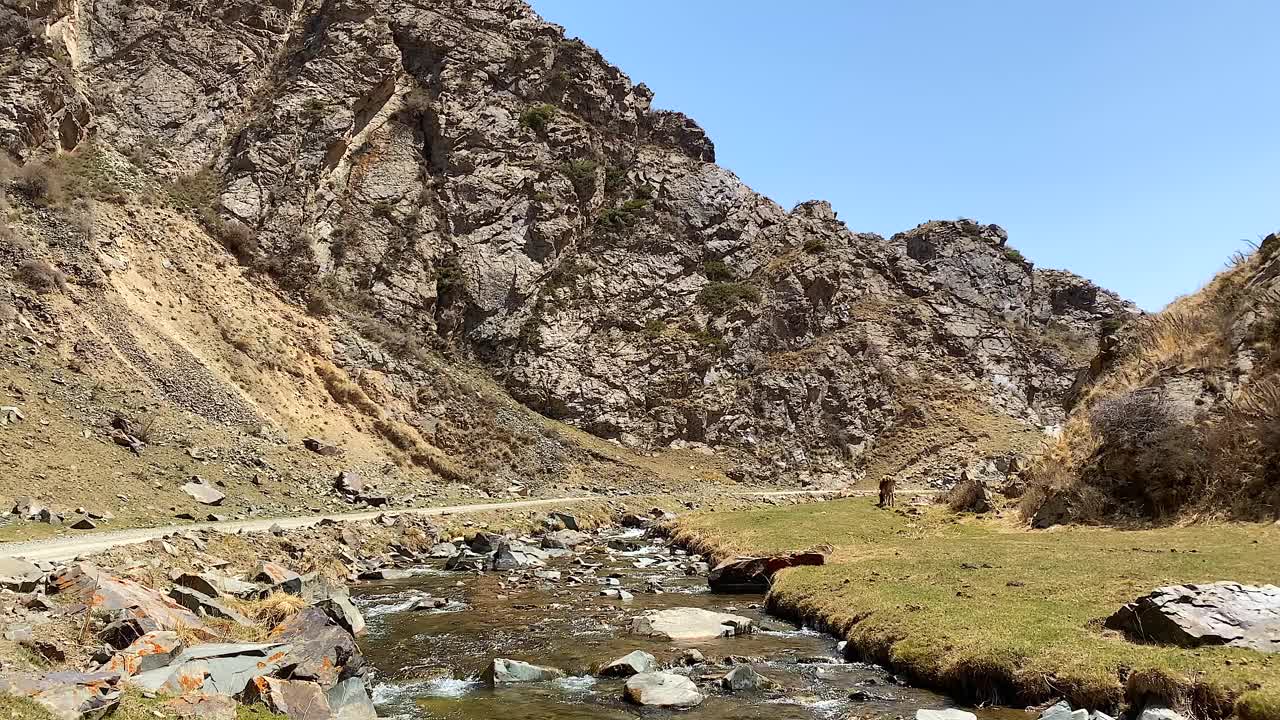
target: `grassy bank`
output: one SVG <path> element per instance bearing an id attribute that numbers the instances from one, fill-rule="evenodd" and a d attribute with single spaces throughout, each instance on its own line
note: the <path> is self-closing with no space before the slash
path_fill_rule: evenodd
<path id="1" fill-rule="evenodd" d="M 968 701 L 1023 705 L 1066 696 L 1074 705 L 1111 710 L 1156 701 L 1173 704 L 1205 718 L 1280 719 L 1280 659 L 1247 650 L 1208 648 L 1190 650 L 1134 644 L 1102 627 L 1102 621 L 1123 603 L 1160 585 L 1230 579 L 1248 583 L 1280 582 L 1280 527 L 1255 525 L 1199 526 L 1138 531 L 1076 528 L 1037 534 L 930 509 L 920 515 L 876 509 L 868 498 L 736 513 L 693 515 L 679 521 L 678 539 L 718 557 L 798 550 L 825 544 L 832 546 L 826 567 L 789 569 L 777 577 L 768 601 L 772 609 L 830 630 L 848 640 L 851 655 L 884 663 L 921 683 L 946 690 Z"/>
<path id="2" fill-rule="evenodd" d="M 178 715 L 165 707 L 163 698 L 147 699 L 136 693 L 130 692 L 125 695 L 116 711 L 110 717 L 114 720 L 178 720 Z M 0 695 L 0 720 L 57 720 L 58 717 L 36 702 L 22 698 Z M 284 716 L 271 712 L 259 704 L 251 706 L 238 706 L 236 720 L 288 720 Z"/>

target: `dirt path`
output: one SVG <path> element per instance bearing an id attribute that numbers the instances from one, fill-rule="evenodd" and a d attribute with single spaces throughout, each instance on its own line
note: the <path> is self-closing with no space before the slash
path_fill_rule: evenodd
<path id="1" fill-rule="evenodd" d="M 503 502 L 339 514 L 329 514 L 219 522 L 205 522 L 104 532 L 23 542 L 0 543 L 0 557 L 20 557 L 30 560 L 67 560 L 83 555 L 89 555 L 115 547 L 141 543 L 180 531 L 209 530 L 225 533 L 266 531 L 275 526 L 288 530 L 310 527 L 327 520 L 349 522 L 372 520 L 381 515 L 395 516 L 404 515 L 432 516 L 565 505 L 609 499 L 604 496 L 580 496 Z M 818 495 L 827 493 L 815 491 L 746 492 L 741 495 L 756 497 L 782 497 L 794 495 Z"/>

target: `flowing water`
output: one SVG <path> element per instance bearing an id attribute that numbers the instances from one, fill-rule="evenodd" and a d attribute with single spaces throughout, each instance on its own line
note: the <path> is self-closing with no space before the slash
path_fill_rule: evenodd
<path id="1" fill-rule="evenodd" d="M 484 574 L 449 572 L 436 567 L 424 568 L 411 580 L 365 584 L 355 590 L 370 627 L 361 645 L 375 676 L 374 695 L 380 717 L 416 720 L 443 718 L 462 720 L 606 720 L 637 717 L 642 710 L 622 700 L 624 680 L 592 677 L 593 669 L 635 650 L 651 652 L 663 665 L 676 665 L 682 652 L 694 648 L 705 655 L 706 663 L 674 670 L 695 680 L 708 699 L 695 709 L 670 713 L 697 720 L 805 720 L 859 716 L 912 716 L 917 709 L 951 707 L 946 697 L 902 685 L 880 667 L 842 661 L 839 645 L 831 638 L 770 617 L 761 609 L 762 596 L 709 594 L 699 561 L 633 532 L 597 539 L 573 553 L 548 560 L 544 571 L 560 571 L 560 579 L 535 577 L 532 570 Z M 694 607 L 745 615 L 758 622 L 760 633 L 683 644 L 627 634 L 628 620 L 647 609 Z M 489 687 L 477 679 L 493 658 L 513 659 L 563 669 L 569 677 L 555 682 Z M 736 663 L 747 663 L 782 687 L 774 691 L 736 694 L 720 691 L 715 681 Z M 603 597 L 601 591 L 615 586 L 635 594 L 631 602 Z M 645 716 L 669 714 L 645 709 Z"/>

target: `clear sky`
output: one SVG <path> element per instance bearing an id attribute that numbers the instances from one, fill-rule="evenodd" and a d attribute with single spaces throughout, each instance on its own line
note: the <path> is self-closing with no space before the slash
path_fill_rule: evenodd
<path id="1" fill-rule="evenodd" d="M 717 144 L 718 162 L 785 207 L 813 198 L 830 200 L 851 229 L 889 235 L 930 219 L 970 218 L 1006 227 L 1014 245 L 1039 266 L 1071 269 L 1153 310 L 1205 283 L 1235 251 L 1280 225 L 1280 0 L 791 0 L 531 0 L 541 14 L 598 49 L 615 65 L 656 92 L 655 106 L 683 111 L 698 120 Z"/>

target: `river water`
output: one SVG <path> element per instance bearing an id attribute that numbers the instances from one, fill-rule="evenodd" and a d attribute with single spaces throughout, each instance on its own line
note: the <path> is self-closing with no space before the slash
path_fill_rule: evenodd
<path id="1" fill-rule="evenodd" d="M 762 609 L 762 596 L 709 594 L 702 563 L 634 530 L 606 533 L 563 557 L 550 558 L 540 571 L 559 571 L 560 577 L 537 578 L 532 570 L 480 574 L 445 571 L 443 559 L 406 580 L 363 584 L 354 590 L 370 627 L 361 645 L 374 675 L 374 697 L 380 717 L 404 720 L 448 719 L 465 720 L 610 720 L 636 717 L 642 710 L 623 701 L 623 680 L 592 677 L 593 669 L 635 650 L 646 650 L 667 666 L 677 665 L 684 650 L 697 649 L 707 662 L 671 670 L 693 678 L 707 698 L 699 707 L 685 711 L 642 711 L 646 717 L 672 715 L 701 720 L 810 720 L 824 718 L 913 716 L 916 709 L 953 707 L 944 696 L 899 684 L 884 668 L 841 660 L 841 647 L 831 638 L 768 616 Z M 694 607 L 749 616 L 762 630 L 752 635 L 682 643 L 656 640 L 627 633 L 628 620 L 648 609 Z M 493 658 L 521 660 L 564 670 L 569 677 L 555 682 L 489 687 L 477 679 Z M 736 664 L 747 663 L 780 686 L 779 690 L 735 694 L 720 690 L 716 680 Z M 629 602 L 600 595 L 612 587 L 634 594 Z"/>

